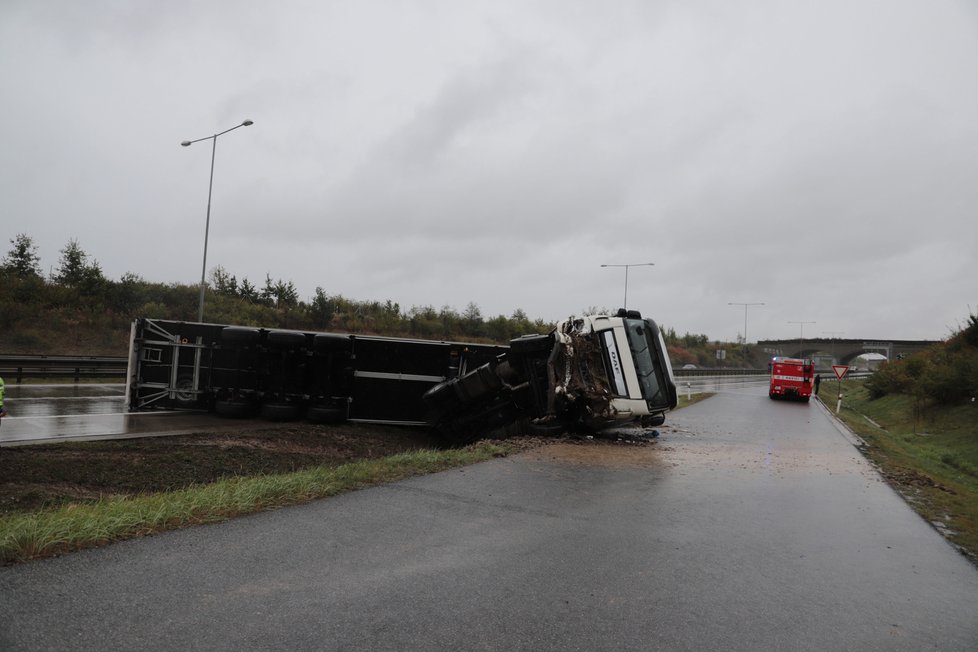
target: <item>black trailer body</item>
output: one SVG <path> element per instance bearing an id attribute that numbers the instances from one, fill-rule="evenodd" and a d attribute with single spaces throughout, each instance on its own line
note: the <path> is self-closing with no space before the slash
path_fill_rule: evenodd
<path id="1" fill-rule="evenodd" d="M 141 318 L 133 322 L 128 370 L 128 401 L 130 410 L 165 409 L 213 410 L 222 415 L 238 417 L 260 416 L 281 420 L 305 417 L 315 421 L 357 421 L 402 424 L 425 424 L 427 408 L 421 397 L 435 385 L 491 361 L 509 349 L 503 346 L 269 329 Z"/>
<path id="2" fill-rule="evenodd" d="M 432 426 L 454 442 L 467 441 L 523 419 L 531 432 L 555 432 L 569 429 L 595 431 L 632 421 L 651 427 L 663 423 L 665 412 L 676 406 L 677 392 L 665 344 L 656 323 L 634 311 L 620 311 L 615 315 L 596 315 L 562 320 L 552 332 L 516 338 L 507 346 L 298 331 L 148 319 L 136 319 L 132 328 L 128 376 L 129 409 L 203 409 L 234 417 L 258 416 L 276 420 L 304 418 L 317 422 L 353 421 Z"/>

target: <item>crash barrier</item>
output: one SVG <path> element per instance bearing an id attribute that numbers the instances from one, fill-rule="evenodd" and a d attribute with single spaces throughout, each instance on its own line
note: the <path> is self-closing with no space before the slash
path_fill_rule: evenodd
<path id="1" fill-rule="evenodd" d="M 124 378 L 127 370 L 127 357 L 75 356 L 32 355 L 0 355 L 0 376 L 8 383 L 19 383 L 28 378 L 71 378 L 77 383 L 83 378 Z"/>
<path id="2" fill-rule="evenodd" d="M 678 378 L 683 377 L 722 376 L 769 375 L 770 371 L 766 368 L 762 369 L 726 368 L 699 368 L 691 369 L 673 368 L 674 376 Z"/>
<path id="3" fill-rule="evenodd" d="M 757 369 L 731 368 L 703 368 L 689 369 L 673 368 L 675 378 L 698 377 L 731 376 L 768 376 L 770 372 L 769 368 Z M 836 378 L 831 368 L 824 368 L 816 367 L 816 373 L 821 374 L 824 380 Z M 847 378 L 864 377 L 871 375 L 869 371 L 858 371 L 851 368 L 846 375 Z"/>

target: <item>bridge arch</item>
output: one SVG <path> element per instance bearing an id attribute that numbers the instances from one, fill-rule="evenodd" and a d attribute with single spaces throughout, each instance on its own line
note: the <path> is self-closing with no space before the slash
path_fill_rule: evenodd
<path id="1" fill-rule="evenodd" d="M 777 355 L 789 357 L 811 357 L 817 354 L 821 357 L 827 354 L 833 360 L 833 364 L 850 364 L 855 358 L 868 353 L 879 353 L 889 360 L 900 359 L 939 343 L 939 341 L 921 340 L 901 340 L 869 339 L 813 338 L 802 340 L 797 339 L 783 340 L 759 340 L 756 345 L 770 357 Z"/>

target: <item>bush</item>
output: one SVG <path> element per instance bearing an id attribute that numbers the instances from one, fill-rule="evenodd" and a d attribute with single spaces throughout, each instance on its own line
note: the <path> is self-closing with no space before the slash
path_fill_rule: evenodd
<path id="1" fill-rule="evenodd" d="M 978 385 L 978 349 L 970 347 L 961 350 L 952 355 L 945 351 L 935 356 L 919 378 L 919 390 L 926 397 L 941 405 L 949 405 L 961 402 L 975 395 Z"/>
<path id="2" fill-rule="evenodd" d="M 866 387 L 872 400 L 878 399 L 889 394 L 904 394 L 909 393 L 913 385 L 913 380 L 909 373 L 906 364 L 884 362 L 866 382 Z"/>
<path id="3" fill-rule="evenodd" d="M 970 314 L 969 325 L 944 342 L 936 345 L 903 361 L 885 362 L 865 383 L 871 399 L 875 400 L 889 394 L 905 394 L 928 400 L 939 405 L 950 405 L 960 403 L 978 395 L 978 316 Z"/>

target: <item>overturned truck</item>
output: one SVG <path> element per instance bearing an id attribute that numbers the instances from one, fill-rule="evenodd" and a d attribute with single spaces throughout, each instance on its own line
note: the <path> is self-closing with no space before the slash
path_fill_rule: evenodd
<path id="1" fill-rule="evenodd" d="M 633 422 L 649 427 L 663 423 L 665 412 L 677 405 L 676 387 L 664 340 L 655 322 L 633 311 L 620 310 L 617 314 L 579 317 L 561 321 L 552 332 L 513 339 L 508 346 L 259 328 L 141 318 L 132 324 L 128 372 L 128 407 L 133 411 L 156 409 L 209 410 L 228 417 L 261 417 L 273 420 L 305 419 L 329 423 L 346 421 L 431 426 L 452 442 L 466 442 L 513 423 L 524 422 L 529 432 L 544 433 L 570 430 L 595 432 Z"/>

